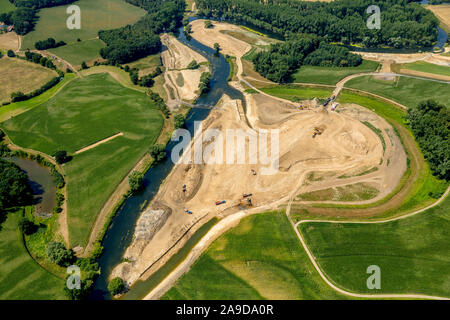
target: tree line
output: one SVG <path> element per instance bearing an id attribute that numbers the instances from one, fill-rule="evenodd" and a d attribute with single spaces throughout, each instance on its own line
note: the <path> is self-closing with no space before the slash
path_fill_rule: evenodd
<path id="1" fill-rule="evenodd" d="M 107 44 L 107 47 L 101 49 L 100 53 L 103 58 L 109 60 L 113 63 L 127 63 L 160 51 L 161 49 L 161 42 L 159 37 L 159 33 L 164 32 L 174 32 L 180 26 L 185 8 L 185 4 L 184 0 L 125 0 L 129 3 L 140 7 L 146 10 L 147 14 L 134 24 L 111 30 L 103 30 L 99 31 L 99 38 Z"/>
<path id="2" fill-rule="evenodd" d="M 386 46 L 400 48 L 412 48 L 431 47 L 436 40 L 438 21 L 433 13 L 411 0 L 380 0 L 375 3 L 371 0 L 337 0 L 330 2 L 310 2 L 294 0 L 197 0 L 196 4 L 201 16 L 235 21 L 241 23 L 250 24 L 288 39 L 298 33 L 314 34 L 324 38 L 328 42 L 337 42 L 345 44 L 361 44 L 367 47 L 381 47 Z M 366 11 L 369 6 L 374 4 L 378 5 L 381 10 L 381 29 L 368 29 L 366 23 L 369 16 Z"/>

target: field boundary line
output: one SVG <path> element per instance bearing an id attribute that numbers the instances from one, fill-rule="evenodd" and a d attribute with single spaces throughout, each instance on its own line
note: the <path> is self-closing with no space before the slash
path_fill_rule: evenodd
<path id="1" fill-rule="evenodd" d="M 108 142 L 120 136 L 123 136 L 123 132 L 120 132 L 118 133 L 94 143 L 80 149 L 73 154 L 76 155 L 77 155 L 92 149 L 100 145 Z"/>

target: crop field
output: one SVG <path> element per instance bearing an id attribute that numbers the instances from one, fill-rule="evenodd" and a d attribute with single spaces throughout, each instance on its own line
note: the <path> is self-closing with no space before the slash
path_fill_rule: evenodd
<path id="1" fill-rule="evenodd" d="M 39 65 L 16 58 L 10 58 L 4 57 L 0 59 L 0 73 L 5 80 L 2 81 L 0 93 L 0 103 L 10 101 L 11 93 L 20 91 L 26 94 L 38 89 L 47 82 L 57 75 L 57 73 Z"/>
<path id="2" fill-rule="evenodd" d="M 446 104 L 450 101 L 450 84 L 433 81 L 404 77 L 398 77 L 398 80 L 394 81 L 389 81 L 373 79 L 370 75 L 353 79 L 347 82 L 346 87 L 358 89 L 377 94 L 394 100 L 408 107 L 414 107 L 418 105 L 418 103 L 424 100 L 433 99 L 439 102 Z"/>
<path id="3" fill-rule="evenodd" d="M 104 203 L 120 182 L 156 140 L 163 125 L 163 119 L 160 113 L 145 94 L 123 87 L 108 74 L 102 73 L 72 80 L 54 97 L 36 108 L 4 122 L 2 126 L 15 144 L 52 155 L 56 150 L 64 150 L 72 155 L 78 150 L 121 132 L 123 135 L 80 154 L 75 155 L 72 160 L 64 165 L 64 170 L 67 177 L 68 207 L 68 222 L 72 246 L 85 245 L 96 217 Z"/>
<path id="4" fill-rule="evenodd" d="M 69 16 L 66 12 L 67 6 L 59 6 L 51 8 L 47 8 L 39 10 L 39 20 L 34 30 L 23 37 L 22 50 L 30 49 L 34 49 L 34 43 L 51 37 L 58 41 L 64 40 L 67 44 L 76 42 L 78 38 L 85 40 L 96 38 L 99 30 L 105 30 L 112 29 L 136 22 L 141 17 L 145 14 L 145 10 L 129 4 L 122 0 L 98 0 L 94 1 L 88 0 L 81 0 L 73 3 L 81 8 L 81 29 L 77 30 L 69 30 L 66 26 L 66 21 Z"/>
<path id="5" fill-rule="evenodd" d="M 372 61 L 368 60 L 364 60 L 360 66 L 354 67 L 330 67 L 308 66 L 302 66 L 293 76 L 293 82 L 308 83 L 313 83 L 334 85 L 341 80 L 346 77 L 353 74 L 365 72 L 373 72 L 379 67 L 379 63 Z"/>
<path id="6" fill-rule="evenodd" d="M 106 46 L 102 40 L 98 39 L 90 39 L 92 40 L 87 40 L 70 44 L 60 47 L 48 50 L 49 51 L 59 57 L 67 61 L 75 66 L 79 66 L 83 61 L 88 62 L 97 59 L 102 59 L 99 53 L 101 48 Z"/>
<path id="7" fill-rule="evenodd" d="M 214 242 L 185 275 L 180 278 L 173 288 L 166 293 L 163 299 L 296 299 L 339 299 L 346 298 L 336 293 L 325 284 L 314 269 L 294 232 L 284 212 L 275 212 L 255 215 L 243 219 L 237 227 L 227 232 Z"/>
<path id="8" fill-rule="evenodd" d="M 331 96 L 333 89 L 331 88 L 311 87 L 296 85 L 287 85 L 285 86 L 279 86 L 273 87 L 261 88 L 262 91 L 268 94 L 285 99 L 293 101 L 297 101 L 316 98 L 321 99 L 325 99 Z"/>
<path id="9" fill-rule="evenodd" d="M 332 281 L 341 287 L 354 292 L 375 293 L 414 293 L 450 297 L 450 258 L 448 254 L 450 250 L 450 199 L 448 196 L 441 204 L 436 207 L 411 217 L 387 223 L 371 224 L 358 224 L 306 223 L 300 225 L 300 230 L 322 269 Z M 381 290 L 368 290 L 366 284 L 367 275 L 366 270 L 369 265 L 378 265 L 381 269 Z"/>
<path id="10" fill-rule="evenodd" d="M 58 278 L 45 270 L 30 257 L 24 246 L 22 239 L 22 235 L 18 228 L 18 222 L 23 212 L 8 212 L 6 217 L 0 216 L 0 300 L 14 300 L 18 299 L 22 300 L 55 299 L 66 299 L 63 292 L 64 280 Z"/>
<path id="11" fill-rule="evenodd" d="M 423 61 L 417 61 L 417 62 L 406 64 L 402 64 L 401 67 L 403 69 L 413 70 L 415 71 L 428 73 L 446 76 L 450 77 L 450 67 L 443 66 L 425 62 Z"/>
<path id="12" fill-rule="evenodd" d="M 13 11 L 15 8 L 15 6 L 8 1 L 10 0 L 0 0 L 0 14 L 3 13 Z"/>

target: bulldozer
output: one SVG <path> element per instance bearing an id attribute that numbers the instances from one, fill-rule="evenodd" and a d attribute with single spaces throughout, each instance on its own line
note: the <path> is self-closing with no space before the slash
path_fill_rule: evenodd
<path id="1" fill-rule="evenodd" d="M 313 133 L 312 138 L 314 138 L 318 135 L 321 135 L 323 133 L 323 129 L 319 128 L 320 127 L 315 127 Z"/>

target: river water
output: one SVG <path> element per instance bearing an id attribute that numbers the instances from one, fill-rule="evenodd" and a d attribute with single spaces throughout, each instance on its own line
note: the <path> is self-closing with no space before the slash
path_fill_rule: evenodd
<path id="1" fill-rule="evenodd" d="M 135 226 L 143 207 L 152 200 L 158 191 L 161 184 L 170 172 L 174 165 L 170 159 L 170 153 L 173 148 L 178 142 L 171 142 L 166 147 L 167 156 L 166 160 L 149 169 L 144 178 L 144 190 L 140 193 L 128 198 L 120 208 L 115 216 L 109 229 L 106 234 L 102 244 L 104 248 L 104 252 L 99 260 L 99 265 L 101 269 L 101 274 L 94 284 L 94 289 L 90 299 L 112 299 L 107 289 L 107 280 L 115 266 L 122 262 L 123 255 L 127 247 L 131 244 Z M 185 127 L 194 137 L 194 122 L 205 120 L 211 110 L 204 106 L 212 107 L 215 106 L 224 93 L 234 99 L 240 99 L 245 104 L 243 94 L 239 91 L 229 86 L 227 80 L 231 68 L 226 60 L 222 55 L 216 57 L 214 49 L 206 46 L 193 39 L 187 40 L 182 27 L 178 31 L 178 40 L 207 58 L 209 62 L 212 76 L 210 84 L 210 91 L 197 99 L 197 104 L 203 108 L 192 108 L 186 118 Z M 130 292 L 132 295 L 133 287 Z"/>

